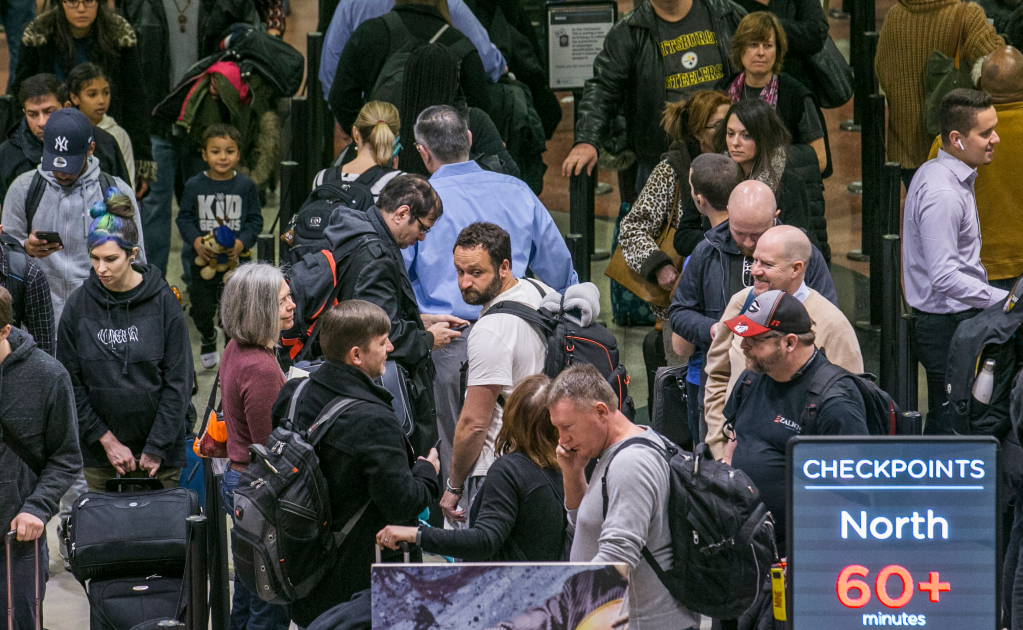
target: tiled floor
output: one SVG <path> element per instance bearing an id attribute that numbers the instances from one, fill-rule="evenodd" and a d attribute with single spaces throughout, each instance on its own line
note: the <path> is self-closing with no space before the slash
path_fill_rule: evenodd
<path id="1" fill-rule="evenodd" d="M 848 183 L 859 179 L 859 134 L 840 131 L 838 124 L 851 117 L 851 103 L 842 108 L 826 112 L 836 174 L 826 182 L 827 217 L 829 226 L 829 239 L 834 253 L 832 272 L 839 295 L 842 311 L 854 321 L 864 319 L 868 288 L 866 264 L 849 261 L 844 254 L 859 247 L 860 199 L 846 191 Z M 572 143 L 572 109 L 571 94 L 561 94 L 564 118 L 553 139 L 549 142 L 545 160 L 548 166 L 542 199 L 564 233 L 568 227 L 568 181 L 560 176 L 560 166 Z M 612 324 L 607 279 L 603 274 L 606 261 L 592 263 L 591 274 L 594 282 L 600 287 L 602 296 L 600 319 L 607 323 L 618 339 L 622 362 L 629 368 L 631 377 L 630 390 L 638 406 L 645 405 L 647 386 L 642 351 L 642 339 L 650 329 L 642 327 L 625 328 Z M 51 563 L 51 578 L 46 599 L 46 626 L 52 630 L 78 630 L 87 626 L 88 606 L 81 588 L 58 563 Z M 596 198 L 596 240 L 598 248 L 608 248 L 619 203 L 616 173 L 601 171 L 600 180 L 612 185 L 612 193 Z M 315 27 L 315 3 L 310 0 L 291 0 L 292 14 L 289 18 L 287 40 L 304 54 L 306 33 Z M 877 333 L 859 331 L 868 371 L 877 371 Z M 199 369 L 199 392 L 193 401 L 200 410 L 205 404 L 215 372 Z M 175 231 L 168 281 L 178 284 L 181 271 L 178 253 L 181 243 Z M 848 21 L 832 20 L 832 34 L 841 49 L 847 50 Z M 895 0 L 877 0 L 878 29 L 885 11 Z M 267 226 L 276 214 L 276 204 L 263 209 Z M 57 548 L 52 521 L 48 530 L 51 551 Z M 0 41 L 0 67 L 6 67 L 6 46 Z M 619 6 L 622 15 L 631 8 L 631 0 L 621 0 Z M 191 329 L 195 354 L 198 358 L 198 335 Z M 0 81 L 5 81 L 6 75 L 0 70 Z"/>

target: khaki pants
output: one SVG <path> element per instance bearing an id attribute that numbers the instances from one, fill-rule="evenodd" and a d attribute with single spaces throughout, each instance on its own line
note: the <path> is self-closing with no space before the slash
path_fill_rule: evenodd
<path id="1" fill-rule="evenodd" d="M 106 490 L 106 480 L 117 477 L 117 473 L 113 466 L 84 467 L 84 475 L 90 492 L 101 492 Z M 181 468 L 165 466 L 161 465 L 157 472 L 156 478 L 163 483 L 164 488 L 173 488 L 178 486 L 181 472 Z M 148 478 L 148 471 L 136 470 L 121 476 L 125 478 Z"/>

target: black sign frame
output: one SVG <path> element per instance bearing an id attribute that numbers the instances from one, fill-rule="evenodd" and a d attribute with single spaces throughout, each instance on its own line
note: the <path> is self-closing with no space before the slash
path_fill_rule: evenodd
<path id="1" fill-rule="evenodd" d="M 793 575 L 799 570 L 794 553 L 793 489 L 795 477 L 793 465 L 794 449 L 799 445 L 844 443 L 851 444 L 882 444 L 905 443 L 930 444 L 942 443 L 965 444 L 995 444 L 995 477 L 992 481 L 995 487 L 995 509 L 992 515 L 995 529 L 995 608 L 994 613 L 995 627 L 990 630 L 1001 630 L 1002 571 L 1004 560 L 1000 553 L 1003 543 L 1003 532 L 1001 515 L 997 511 L 1002 502 L 1001 474 L 1002 468 L 1002 449 L 999 440 L 992 436 L 955 436 L 796 436 L 789 440 L 786 447 L 786 478 L 788 482 L 786 486 L 786 542 L 787 556 L 785 593 L 787 628 L 793 628 L 793 615 L 796 593 L 792 587 Z"/>

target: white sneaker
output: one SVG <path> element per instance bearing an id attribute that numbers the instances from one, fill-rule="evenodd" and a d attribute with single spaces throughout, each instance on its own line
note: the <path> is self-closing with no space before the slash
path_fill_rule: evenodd
<path id="1" fill-rule="evenodd" d="M 218 365 L 219 361 L 219 353 L 215 351 L 214 352 L 206 353 L 201 354 L 201 363 L 205 369 L 210 369 Z"/>

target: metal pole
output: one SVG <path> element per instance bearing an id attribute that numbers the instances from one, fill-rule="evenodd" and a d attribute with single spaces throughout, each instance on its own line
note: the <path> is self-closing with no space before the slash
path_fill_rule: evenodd
<path id="1" fill-rule="evenodd" d="M 592 175 L 586 175 L 585 170 L 580 174 L 570 176 L 570 233 L 581 234 L 583 247 L 581 260 L 590 261 L 594 250 L 594 225 L 595 189 L 594 184 L 596 178 Z"/>
<path id="2" fill-rule="evenodd" d="M 882 168 L 882 198 L 880 202 L 883 214 L 879 218 L 879 225 L 883 234 L 901 234 L 901 164 L 897 162 L 885 162 Z"/>
<path id="3" fill-rule="evenodd" d="M 893 194 L 889 190 L 899 182 L 890 180 L 890 172 L 884 171 L 885 153 L 885 97 L 875 93 L 869 100 L 869 130 L 865 128 L 864 136 L 872 135 L 870 160 L 871 180 L 864 180 L 868 187 L 874 191 L 870 198 L 869 209 L 866 201 L 867 193 L 865 189 L 862 214 L 861 241 L 864 252 L 869 259 L 871 279 L 870 322 L 873 327 L 881 324 L 881 302 L 882 282 L 881 278 L 886 268 L 880 260 L 886 215 L 893 211 L 883 205 L 883 200 L 896 199 L 894 212 L 898 213 L 898 191 Z"/>
<path id="4" fill-rule="evenodd" d="M 900 268 L 900 238 L 898 234 L 885 234 L 883 238 L 883 249 L 881 258 L 888 273 L 884 273 L 882 279 L 882 312 L 880 338 L 880 387 L 895 399 L 899 393 L 899 369 L 903 366 L 898 362 L 899 323 L 902 307 L 901 274 L 895 274 L 894 270 Z"/>
<path id="5" fill-rule="evenodd" d="M 320 63 L 324 40 L 324 35 L 320 32 L 309 32 L 307 36 L 307 68 L 306 77 L 307 95 L 311 109 L 310 132 L 309 136 L 311 141 L 310 154 L 314 160 L 310 167 L 313 173 L 329 164 L 326 151 L 329 144 L 332 151 L 333 136 L 328 140 L 326 133 L 328 117 L 333 122 L 332 118 L 328 112 L 326 103 L 319 77 Z"/>
<path id="6" fill-rule="evenodd" d="M 291 130 L 292 134 L 291 141 L 290 159 L 298 163 L 299 174 L 298 181 L 303 189 L 309 189 L 312 179 L 310 157 L 311 156 L 309 133 L 310 106 L 307 97 L 301 96 L 291 98 Z"/>
<path id="7" fill-rule="evenodd" d="M 573 266 L 577 273 L 580 282 L 588 282 L 590 279 L 590 270 L 589 259 L 585 256 L 583 235 L 576 233 L 570 233 L 565 236 L 566 244 L 568 248 L 573 262 Z"/>
<path id="8" fill-rule="evenodd" d="M 898 345 L 899 352 L 898 359 L 900 367 L 899 372 L 899 395 L 896 400 L 902 410 L 918 410 L 918 362 L 915 343 L 915 316 L 903 300 L 902 305 L 903 310 L 900 319 Z"/>
<path id="9" fill-rule="evenodd" d="M 188 605 L 186 609 L 186 627 L 190 630 L 205 630 L 208 626 L 209 611 L 208 607 L 206 537 L 206 516 L 191 516 L 186 519 L 188 535 L 189 559 L 187 569 L 189 594 Z"/>
<path id="10" fill-rule="evenodd" d="M 277 239 L 274 234 L 268 234 L 264 233 L 257 236 L 257 261 L 276 265 L 276 243 Z"/>
<path id="11" fill-rule="evenodd" d="M 304 192 L 299 181 L 299 164 L 292 160 L 281 162 L 280 167 L 281 178 L 280 195 L 280 208 L 278 229 L 278 237 L 286 232 L 289 228 L 292 219 L 298 208 L 293 204 L 296 191 Z"/>
<path id="12" fill-rule="evenodd" d="M 226 516 L 220 496 L 220 477 L 214 474 L 210 459 L 203 459 L 206 490 L 206 540 L 208 553 L 209 583 L 210 627 L 213 630 L 228 630 L 230 615 L 230 598 L 228 576 L 226 528 Z"/>

